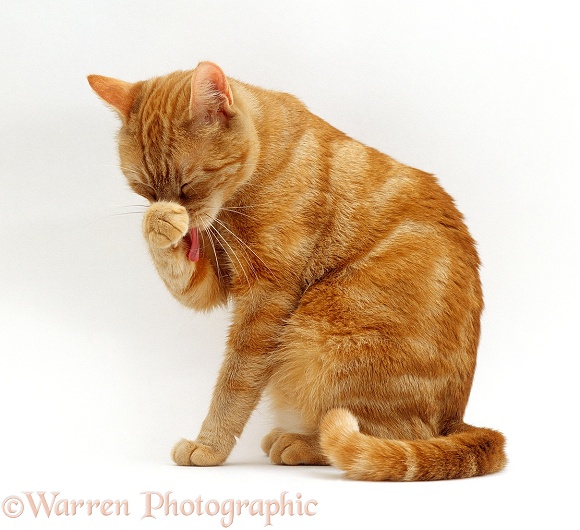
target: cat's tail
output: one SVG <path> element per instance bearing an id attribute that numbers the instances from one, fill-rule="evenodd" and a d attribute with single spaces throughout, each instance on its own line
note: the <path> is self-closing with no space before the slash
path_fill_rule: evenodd
<path id="1" fill-rule="evenodd" d="M 320 442 L 323 453 L 332 465 L 345 471 L 348 478 L 373 481 L 419 481 L 464 478 L 497 472 L 506 465 L 506 457 L 504 451 L 505 438 L 502 434 L 491 429 L 474 427 L 466 424 L 461 424 L 447 435 L 425 440 L 401 440 L 383 439 L 361 433 L 356 418 L 346 409 L 333 409 L 326 414 L 320 428 Z"/>

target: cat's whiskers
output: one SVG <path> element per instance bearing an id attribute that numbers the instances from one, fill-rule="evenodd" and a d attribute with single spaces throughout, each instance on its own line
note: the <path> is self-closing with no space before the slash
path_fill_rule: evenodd
<path id="1" fill-rule="evenodd" d="M 258 279 L 259 275 L 251 261 L 251 257 L 243 246 L 238 249 L 242 252 L 242 256 L 251 272 L 256 279 Z M 212 225 L 217 234 L 224 240 L 229 247 L 234 253 L 239 261 L 239 256 L 232 247 L 227 241 L 222 233 L 216 227 Z M 223 223 L 219 223 L 230 233 L 235 237 L 237 236 L 227 229 Z M 237 240 L 243 245 L 245 244 L 238 237 Z M 247 247 L 247 245 L 244 246 Z"/>
<path id="2" fill-rule="evenodd" d="M 133 205 L 123 205 L 119 207 L 122 208 L 138 208 L 142 209 L 141 212 L 145 212 L 149 205 L 135 204 Z M 140 213 L 138 212 L 131 212 L 134 213 Z"/>
<path id="3" fill-rule="evenodd" d="M 234 209 L 223 207 L 222 206 L 221 210 L 236 214 L 240 215 L 252 220 L 257 221 L 258 221 L 258 219 L 242 212 L 239 212 Z"/>
<path id="4" fill-rule="evenodd" d="M 220 240 L 228 247 L 237 261 L 241 270 L 245 277 L 249 287 L 251 288 L 251 284 L 248 277 L 244 267 L 241 261 L 235 251 L 227 241 L 224 237 L 211 223 L 208 227 L 216 236 Z M 222 247 L 235 269 L 237 270 L 236 264 L 233 260 L 231 255 L 227 248 Z"/>
<path id="5" fill-rule="evenodd" d="M 271 274 L 274 281 L 277 280 L 273 272 L 260 256 L 248 245 L 238 236 L 231 230 L 221 221 L 218 219 L 213 219 L 208 214 L 208 217 L 221 226 L 237 240 L 242 246 L 242 249 L 245 253 L 245 249 L 253 254 L 264 266 Z M 249 264 L 248 256 L 246 258 Z"/>
<path id="6" fill-rule="evenodd" d="M 119 215 L 138 215 L 144 213 L 142 212 L 118 212 L 116 213 L 112 213 L 107 216 L 110 217 L 116 217 Z"/>
<path id="7" fill-rule="evenodd" d="M 118 212 L 112 213 L 105 215 L 100 216 L 89 221 L 86 226 L 87 229 L 97 223 L 114 217 L 132 215 L 141 215 L 144 211 L 129 211 L 127 212 Z"/>
<path id="8" fill-rule="evenodd" d="M 203 243 L 204 239 L 204 233 L 207 234 L 209 241 L 211 247 L 215 258 L 218 276 L 218 280 L 221 280 L 223 277 L 221 273 L 221 270 L 218 257 L 217 256 L 217 252 L 214 243 L 213 237 L 211 232 L 209 229 L 211 228 L 211 224 L 207 224 L 203 218 L 198 218 L 199 221 L 203 228 L 203 230 L 201 233 Z"/>

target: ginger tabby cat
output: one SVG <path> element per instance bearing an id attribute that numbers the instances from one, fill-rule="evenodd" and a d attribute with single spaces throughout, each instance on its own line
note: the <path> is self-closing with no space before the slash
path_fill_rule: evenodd
<path id="1" fill-rule="evenodd" d="M 504 439 L 501 433 L 462 422 L 474 374 L 483 302 L 475 246 L 453 201 L 432 175 L 404 165 L 346 136 L 312 113 L 293 96 L 254 87 L 229 78 L 214 63 L 202 62 L 194 69 L 135 83 L 92 75 L 87 79 L 96 93 L 116 110 L 122 121 L 119 137 L 120 165 L 133 190 L 151 202 L 143 219 L 143 231 L 159 275 L 175 298 L 187 306 L 202 311 L 231 302 L 233 318 L 226 353 L 207 416 L 195 441 L 180 440 L 171 453 L 178 465 L 211 466 L 224 463 L 263 394 L 268 395 L 280 424 L 261 443 L 274 464 L 333 464 L 353 479 L 403 481 L 450 479 L 493 473 L 505 466 Z"/>

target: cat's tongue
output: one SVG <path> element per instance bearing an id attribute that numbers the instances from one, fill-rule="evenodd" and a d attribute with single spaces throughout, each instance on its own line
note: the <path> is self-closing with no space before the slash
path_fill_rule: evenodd
<path id="1" fill-rule="evenodd" d="M 195 262 L 199 261 L 200 254 L 199 237 L 199 233 L 197 228 L 191 228 L 189 232 L 189 237 L 191 244 L 187 256 L 190 261 Z"/>

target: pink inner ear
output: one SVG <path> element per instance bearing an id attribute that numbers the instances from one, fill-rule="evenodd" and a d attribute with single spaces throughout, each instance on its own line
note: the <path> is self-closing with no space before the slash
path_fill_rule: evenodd
<path id="1" fill-rule="evenodd" d="M 228 106 L 233 104 L 233 97 L 230 86 L 224 73 L 217 65 L 212 65 L 213 67 L 208 73 L 210 79 L 212 83 L 222 95 L 226 98 Z"/>
<path id="2" fill-rule="evenodd" d="M 233 95 L 225 74 L 220 67 L 213 63 L 209 62 L 202 62 L 196 68 L 193 74 L 191 84 L 190 115 L 193 117 L 207 116 L 213 119 L 222 114 L 227 119 L 231 113 L 230 107 L 233 103 Z"/>

